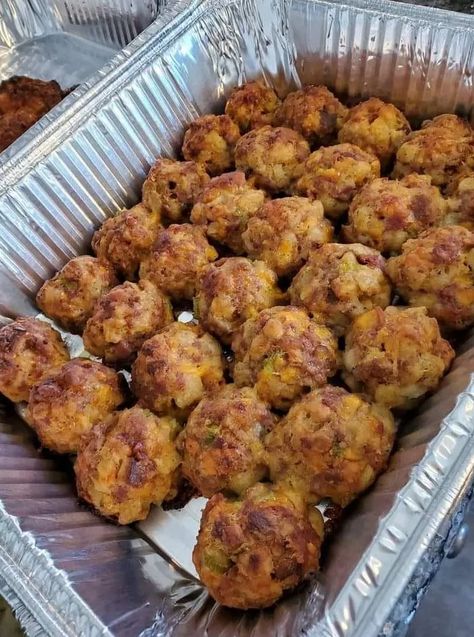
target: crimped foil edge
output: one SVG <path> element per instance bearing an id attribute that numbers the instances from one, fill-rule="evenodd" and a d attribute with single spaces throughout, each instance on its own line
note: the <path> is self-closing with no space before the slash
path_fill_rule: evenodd
<path id="1" fill-rule="evenodd" d="M 34 636 L 45 633 L 51 637 L 100 637 L 112 637 L 112 634 L 90 608 L 72 588 L 64 571 L 57 569 L 47 551 L 37 548 L 32 534 L 23 532 L 16 517 L 9 514 L 0 500 L 0 536 L 2 540 L 0 547 L 0 591 L 13 606 L 21 621 L 23 607 L 29 610 L 27 615 L 23 615 L 23 625 L 28 635 Z M 39 625 L 43 632 L 36 632 Z M 34 622 L 29 620 L 34 617 Z"/>
<path id="2" fill-rule="evenodd" d="M 395 504 L 387 515 L 380 520 L 377 533 L 347 581 L 319 624 L 308 633 L 308 637 L 367 637 L 379 634 L 396 603 L 400 598 L 423 555 L 430 545 L 444 521 L 448 518 L 470 486 L 474 472 L 474 373 L 466 390 L 458 396 L 454 409 L 444 418 L 440 431 L 430 443 L 421 462 L 413 468 L 410 481 L 398 492 Z M 384 585 L 390 579 L 390 588 Z M 398 559 L 403 554 L 404 560 Z"/>

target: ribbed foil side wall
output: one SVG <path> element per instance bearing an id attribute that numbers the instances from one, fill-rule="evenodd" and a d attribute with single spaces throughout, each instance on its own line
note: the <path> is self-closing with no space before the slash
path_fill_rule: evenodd
<path id="1" fill-rule="evenodd" d="M 9 48 L 36 37 L 58 32 L 74 33 L 110 47 L 121 48 L 125 46 L 155 19 L 160 11 L 166 6 L 168 0 L 2 0 L 0 7 L 0 46 Z"/>

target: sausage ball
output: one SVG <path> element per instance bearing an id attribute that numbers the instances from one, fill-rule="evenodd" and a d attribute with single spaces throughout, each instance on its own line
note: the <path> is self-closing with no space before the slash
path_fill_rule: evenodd
<path id="1" fill-rule="evenodd" d="M 247 320 L 234 336 L 232 346 L 236 360 L 233 372 L 235 384 L 254 386 L 261 399 L 278 409 L 288 409 L 293 401 L 308 390 L 323 385 L 336 373 L 338 366 L 338 353 L 337 340 L 329 329 L 311 320 L 303 309 L 290 306 L 275 307 L 261 311 L 256 318 Z"/>
<path id="2" fill-rule="evenodd" d="M 282 192 L 288 190 L 293 180 L 301 175 L 304 162 L 309 155 L 310 151 L 308 143 L 299 133 L 288 128 L 264 126 L 256 130 L 253 130 L 241 137 L 236 146 L 235 153 L 236 168 L 245 172 L 246 176 L 253 182 L 256 187 L 260 187 L 272 192 Z"/>
<path id="3" fill-rule="evenodd" d="M 474 230 L 474 170 L 464 172 L 452 183 L 447 203 L 448 207 L 448 213 L 445 219 L 445 224 L 450 225 L 454 224 L 464 226 L 470 230 Z"/>
<path id="4" fill-rule="evenodd" d="M 211 264 L 202 270 L 198 283 L 194 306 L 196 316 L 204 328 L 221 339 L 225 344 L 230 344 L 233 334 L 247 319 L 255 317 L 262 309 L 276 305 L 285 298 L 277 286 L 277 276 L 263 261 L 251 261 L 242 257 L 231 257 L 218 260 L 215 264 Z"/>
<path id="5" fill-rule="evenodd" d="M 142 192 L 143 204 L 154 213 L 161 216 L 166 221 L 177 223 L 185 221 L 188 217 L 192 207 L 209 179 L 203 165 L 192 161 L 179 161 L 163 158 L 159 158 L 151 168 L 143 185 Z"/>
<path id="6" fill-rule="evenodd" d="M 275 423 L 275 418 L 265 403 L 258 398 L 255 389 L 246 387 L 240 389 L 233 385 L 228 385 L 212 395 L 204 397 L 191 414 L 184 429 L 180 443 L 183 455 L 182 474 L 207 498 L 220 491 L 239 494 L 267 476 L 267 469 L 263 439 Z"/>
<path id="7" fill-rule="evenodd" d="M 242 134 L 249 130 L 272 124 L 275 112 L 279 105 L 280 101 L 275 92 L 269 87 L 257 81 L 252 81 L 240 86 L 234 88 L 230 94 L 225 107 L 225 112 L 239 127 Z"/>
<path id="8" fill-rule="evenodd" d="M 56 369 L 69 360 L 69 353 L 59 333 L 46 322 L 32 318 L 24 317 L 16 320 L 6 325 L 0 329 L 0 392 L 13 402 L 27 401 L 32 386 L 41 381 Z"/>
<path id="9" fill-rule="evenodd" d="M 196 282 L 199 272 L 204 266 L 217 259 L 218 253 L 207 241 L 203 229 L 190 224 L 176 224 L 160 231 L 151 252 L 142 262 L 140 268 L 140 278 L 149 280 L 174 300 L 191 299 L 195 292 Z"/>
<path id="10" fill-rule="evenodd" d="M 393 174 L 395 178 L 402 177 L 413 172 L 430 175 L 433 184 L 443 189 L 447 188 L 466 167 L 474 168 L 474 141 L 471 129 L 466 122 L 455 116 L 442 116 L 430 122 L 426 122 L 424 128 L 410 134 L 399 148 Z"/>
<path id="11" fill-rule="evenodd" d="M 255 189 L 247 183 L 243 172 L 231 172 L 213 178 L 205 188 L 197 203 L 193 208 L 191 214 L 191 222 L 204 227 L 209 238 L 226 246 L 237 254 L 242 254 L 244 250 L 242 232 L 246 229 L 248 220 L 256 213 L 265 201 L 266 195 L 264 191 Z"/>
<path id="12" fill-rule="evenodd" d="M 87 351 L 94 355 L 103 358 L 104 363 L 125 366 L 131 363 L 144 342 L 162 328 L 173 321 L 173 313 L 169 299 L 151 283 L 145 279 L 137 283 L 127 282 L 116 287 L 99 299 L 93 314 L 87 323 L 83 335 L 84 345 Z"/>
<path id="13" fill-rule="evenodd" d="M 159 414 L 171 415 L 181 420 L 185 419 L 198 402 L 202 399 L 205 392 L 215 391 L 223 384 L 224 364 L 221 350 L 217 341 L 198 326 L 176 322 L 166 327 L 144 343 L 132 367 L 132 390 L 139 399 L 140 404 Z"/>
<path id="14" fill-rule="evenodd" d="M 291 275 L 299 269 L 308 258 L 312 250 L 333 239 L 333 228 L 330 222 L 324 218 L 324 213 L 322 205 L 319 201 L 312 201 L 306 198 L 294 196 L 267 201 L 249 220 L 246 229 L 242 236 L 246 251 L 251 258 L 261 259 L 280 276 L 286 276 Z"/>
<path id="15" fill-rule="evenodd" d="M 99 259 L 104 260 L 111 264 L 119 276 L 132 280 L 136 279 L 137 274 L 140 263 L 150 251 L 155 241 L 160 228 L 159 215 L 150 211 L 141 203 L 132 208 L 106 220 L 94 234 L 92 240 L 92 249 Z"/>
<path id="16" fill-rule="evenodd" d="M 391 161 L 403 141 L 411 130 L 410 124 L 401 111 L 392 104 L 384 102 L 377 98 L 373 97 L 349 109 L 348 116 L 339 132 L 338 138 L 340 143 L 349 143 L 354 144 L 374 154 L 380 161 L 382 167 L 386 167 Z"/>
<path id="17" fill-rule="evenodd" d="M 281 420 L 267 436 L 266 442 L 272 480 L 289 484 L 313 502 L 328 498 L 340 506 L 345 506 L 369 487 L 386 467 L 395 437 L 395 424 L 390 412 L 382 406 L 368 402 L 358 395 L 350 393 L 343 388 L 326 385 L 307 394 L 291 407 L 286 417 Z"/>
<path id="18" fill-rule="evenodd" d="M 260 483 L 250 488 L 240 499 L 227 499 L 222 493 L 211 497 L 204 510 L 196 545 L 193 552 L 193 561 L 201 580 L 213 598 L 222 605 L 239 609 L 262 608 L 271 606 L 287 591 L 295 587 L 318 570 L 320 550 L 324 532 L 323 519 L 318 510 L 309 507 L 300 495 L 279 485 L 270 485 Z"/>
<path id="19" fill-rule="evenodd" d="M 174 419 L 167 417 L 157 417 L 148 410 L 136 407 L 112 413 L 93 429 L 79 453 L 74 466 L 78 496 L 89 503 L 102 515 L 114 519 L 120 524 L 129 524 L 146 518 L 150 510 L 152 504 L 160 505 L 164 500 L 173 498 L 176 493 L 177 473 L 181 461 L 175 445 L 175 439 L 180 427 Z"/>
<path id="20" fill-rule="evenodd" d="M 24 107 L 16 111 L 12 111 L 0 116 L 0 153 L 4 150 L 34 124 L 38 121 L 39 116 Z"/>
<path id="21" fill-rule="evenodd" d="M 422 124 L 422 129 L 429 129 L 431 130 L 435 128 L 439 129 L 455 137 L 463 138 L 464 137 L 469 137 L 474 133 L 468 121 L 454 114 L 443 114 L 435 117 L 431 120 L 425 120 Z"/>
<path id="22" fill-rule="evenodd" d="M 387 272 L 400 295 L 411 306 L 423 306 L 427 308 L 429 315 L 435 317 L 443 327 L 450 329 L 462 329 L 474 324 L 474 232 L 460 226 L 449 226 L 430 230 L 404 244 L 401 255 L 387 260 Z"/>
<path id="23" fill-rule="evenodd" d="M 94 426 L 116 409 L 126 400 L 126 385 L 122 376 L 100 363 L 82 358 L 77 358 L 66 363 L 47 378 L 32 388 L 27 411 L 26 421 L 35 430 L 43 447 L 59 453 L 76 453 Z"/>
<path id="24" fill-rule="evenodd" d="M 415 237 L 428 228 L 439 225 L 443 222 L 447 209 L 446 202 L 436 186 L 432 186 L 430 177 L 411 174 L 398 181 L 381 178 L 368 183 L 355 197 L 350 206 L 348 216 L 348 225 L 343 227 L 343 239 L 349 242 L 359 242 L 385 253 L 398 253 L 406 240 Z"/>
<path id="25" fill-rule="evenodd" d="M 333 219 L 338 219 L 347 211 L 352 200 L 365 184 L 380 176 L 380 164 L 378 159 L 373 155 L 352 144 L 345 143 L 322 148 L 312 153 L 304 164 L 303 173 L 296 183 L 294 189 L 297 194 L 320 200 L 324 208 L 325 215 Z"/>
<path id="26" fill-rule="evenodd" d="M 310 145 L 325 145 L 334 140 L 347 114 L 347 108 L 324 86 L 309 85 L 299 90 L 289 93 L 276 113 L 275 123 L 296 130 L 307 140 Z"/>
<path id="27" fill-rule="evenodd" d="M 95 305 L 98 299 L 113 288 L 118 282 L 113 269 L 109 263 L 90 256 L 80 256 L 70 260 L 54 277 L 43 284 L 36 297 L 36 302 L 39 308 L 50 318 L 56 321 L 65 329 L 73 333 L 81 333 L 87 321 L 93 313 Z"/>
<path id="28" fill-rule="evenodd" d="M 415 405 L 424 394 L 435 389 L 454 358 L 454 352 L 449 343 L 442 338 L 436 318 L 429 318 L 425 307 L 410 308 L 394 307 L 390 306 L 384 310 L 377 308 L 367 311 L 356 318 L 346 336 L 346 344 L 343 359 L 345 370 L 344 379 L 353 390 L 361 389 L 377 402 L 391 408 L 407 409 Z"/>
<path id="29" fill-rule="evenodd" d="M 234 150 L 240 135 L 239 126 L 227 115 L 204 115 L 191 123 L 184 136 L 182 151 L 184 158 L 203 164 L 207 172 L 212 176 L 232 169 L 234 165 Z"/>
<path id="30" fill-rule="evenodd" d="M 385 261 L 377 251 L 359 244 L 341 244 L 331 243 L 313 251 L 309 260 L 294 278 L 289 290 L 291 302 L 295 305 L 304 307 L 317 322 L 329 326 L 338 336 L 342 336 L 353 320 L 362 313 L 377 306 L 386 307 L 391 301 L 391 289 L 387 278 L 384 273 Z"/>

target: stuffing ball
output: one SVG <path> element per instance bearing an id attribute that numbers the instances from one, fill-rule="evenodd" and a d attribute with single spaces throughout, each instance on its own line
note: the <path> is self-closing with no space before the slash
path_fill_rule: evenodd
<path id="1" fill-rule="evenodd" d="M 264 191 L 255 189 L 247 183 L 243 172 L 231 172 L 213 178 L 205 188 L 197 203 L 193 208 L 191 214 L 191 222 L 204 227 L 209 238 L 226 246 L 237 254 L 242 254 L 244 250 L 242 232 L 246 229 L 248 220 L 256 213 L 265 201 L 266 195 Z"/>
<path id="2" fill-rule="evenodd" d="M 130 409 L 114 412 L 92 430 L 78 455 L 74 466 L 78 496 L 93 506 L 102 515 L 114 519 L 120 524 L 129 524 L 146 518 L 150 510 L 152 504 L 160 505 L 164 500 L 174 497 L 178 480 L 177 473 L 181 460 L 175 446 L 175 438 L 180 429 L 176 420 L 168 417 L 157 417 L 149 411 L 136 406 Z"/>
<path id="3" fill-rule="evenodd" d="M 90 256 L 80 256 L 70 260 L 54 277 L 43 284 L 36 297 L 36 302 L 39 308 L 50 318 L 56 321 L 65 329 L 73 333 L 81 333 L 87 321 L 93 313 L 95 305 L 98 299 L 113 288 L 118 282 L 111 265 L 106 262 Z"/>
<path id="4" fill-rule="evenodd" d="M 263 261 L 251 261 L 242 257 L 231 257 L 219 260 L 203 269 L 197 285 L 197 292 L 194 304 L 195 314 L 203 328 L 220 338 L 225 344 L 230 344 L 233 334 L 247 319 L 255 317 L 262 309 L 273 306 L 283 301 L 284 296 L 277 286 L 277 276 Z"/>
<path id="5" fill-rule="evenodd" d="M 149 280 L 165 293 L 175 300 L 192 299 L 195 292 L 196 281 L 201 268 L 218 258 L 218 253 L 207 241 L 203 229 L 190 224 L 176 224 L 164 229 L 159 233 L 153 248 L 148 257 L 143 260 L 140 267 L 140 278 Z"/>
<path id="6" fill-rule="evenodd" d="M 385 261 L 377 251 L 359 244 L 341 244 L 331 243 L 313 251 L 309 260 L 294 278 L 289 290 L 291 302 L 295 305 L 304 307 L 317 322 L 329 326 L 339 337 L 343 334 L 357 316 L 369 309 L 379 306 L 386 307 L 391 301 L 391 289 L 387 278 L 384 273 Z"/>
<path id="7" fill-rule="evenodd" d="M 384 310 L 377 308 L 372 309 L 356 318 L 346 336 L 346 344 L 343 360 L 346 372 L 343 378 L 353 390 L 362 389 L 377 402 L 391 408 L 407 409 L 416 405 L 419 399 L 428 392 L 435 389 L 454 358 L 454 352 L 449 343 L 441 337 L 437 320 L 428 317 L 425 307 L 410 308 L 394 307 L 390 306 Z"/>
<path id="8" fill-rule="evenodd" d="M 59 333 L 46 322 L 32 318 L 24 317 L 16 320 L 6 325 L 0 329 L 0 392 L 13 402 L 27 401 L 32 386 L 41 381 L 56 369 L 69 360 L 69 353 Z"/>
<path id="9" fill-rule="evenodd" d="M 474 171 L 466 171 L 460 175 L 451 185 L 450 196 L 447 203 L 448 207 L 448 214 L 446 215 L 445 222 L 446 225 L 460 225 L 474 231 Z"/>
<path id="10" fill-rule="evenodd" d="M 104 363 L 124 366 L 130 364 L 135 358 L 136 354 L 144 342 L 165 326 L 173 321 L 173 313 L 169 299 L 151 283 L 145 279 L 137 283 L 127 282 L 116 287 L 99 299 L 93 314 L 87 323 L 83 335 L 84 345 L 87 351 L 94 355 L 103 358 Z"/>
<path id="11" fill-rule="evenodd" d="M 239 127 L 242 134 L 250 130 L 266 125 L 271 125 L 275 112 L 279 105 L 280 101 L 276 94 L 272 89 L 257 81 L 252 81 L 233 89 L 227 101 L 225 108 L 225 112 Z"/>
<path id="12" fill-rule="evenodd" d="M 163 158 L 159 158 L 152 167 L 143 185 L 142 192 L 143 203 L 147 208 L 167 221 L 177 223 L 187 220 L 192 207 L 198 198 L 209 179 L 203 165 L 192 161 L 179 161 Z"/>
<path id="13" fill-rule="evenodd" d="M 184 158 L 203 164 L 207 172 L 212 176 L 217 175 L 233 168 L 234 164 L 234 148 L 240 136 L 239 126 L 227 115 L 204 115 L 191 123 L 184 136 L 182 151 Z"/>
<path id="14" fill-rule="evenodd" d="M 303 309 L 290 306 L 275 307 L 261 311 L 256 318 L 247 320 L 235 334 L 232 344 L 236 362 L 233 373 L 235 384 L 254 386 L 261 399 L 278 409 L 288 409 L 293 401 L 308 390 L 323 385 L 336 373 L 338 366 L 338 351 L 337 340 L 329 329 L 311 320 Z"/>
<path id="15" fill-rule="evenodd" d="M 209 497 L 220 491 L 239 494 L 267 476 L 267 469 L 263 439 L 275 424 L 275 418 L 264 402 L 259 399 L 254 389 L 246 387 L 240 389 L 233 385 L 227 385 L 211 396 L 204 397 L 191 414 L 182 435 L 181 444 L 183 455 L 182 473 L 203 496 Z"/>
<path id="16" fill-rule="evenodd" d="M 374 154 L 380 161 L 382 167 L 386 167 L 391 161 L 399 147 L 411 129 L 410 124 L 401 111 L 392 104 L 384 102 L 377 98 L 373 97 L 349 109 L 348 116 L 339 132 L 338 138 L 340 143 L 349 143 L 354 144 Z"/>
<path id="17" fill-rule="evenodd" d="M 126 384 L 123 377 L 107 367 L 97 362 L 82 358 L 77 358 L 66 363 L 47 378 L 32 388 L 26 416 L 27 422 L 36 432 L 43 447 L 59 453 L 76 453 L 94 426 L 116 409 L 126 400 Z"/>
<path id="18" fill-rule="evenodd" d="M 399 148 L 393 174 L 396 179 L 413 172 L 430 175 L 433 184 L 443 189 L 449 188 L 450 183 L 466 168 L 474 168 L 474 138 L 470 126 L 463 120 L 452 115 L 443 115 L 430 122 L 426 122 L 423 128 L 410 134 Z"/>
<path id="19" fill-rule="evenodd" d="M 19 110 L 27 110 L 38 119 L 62 100 L 65 95 L 56 81 L 45 81 L 24 76 L 13 76 L 6 80 L 3 80 L 0 84 L 0 115 L 17 112 Z"/>
<path id="20" fill-rule="evenodd" d="M 286 417 L 277 424 L 267 437 L 266 442 L 272 480 L 289 484 L 313 503 L 329 497 L 339 506 L 346 506 L 357 496 L 368 488 L 386 467 L 395 438 L 395 424 L 390 412 L 382 406 L 368 402 L 358 395 L 349 393 L 344 388 L 327 385 L 309 393 L 292 406 Z"/>
<path id="21" fill-rule="evenodd" d="M 150 409 L 158 414 L 171 415 L 181 420 L 186 419 L 190 412 L 203 397 L 205 392 L 217 390 L 223 382 L 224 364 L 220 346 L 214 338 L 195 325 L 174 322 L 144 343 L 132 368 L 132 390 L 139 399 L 141 405 Z"/>
<path id="22" fill-rule="evenodd" d="M 235 154 L 236 168 L 245 172 L 246 176 L 253 182 L 256 187 L 260 187 L 272 192 L 282 192 L 288 190 L 293 180 L 301 175 L 304 162 L 309 155 L 310 151 L 308 143 L 299 133 L 288 128 L 265 126 L 256 130 L 251 131 L 242 137 L 236 145 Z"/>
<path id="23" fill-rule="evenodd" d="M 251 258 L 261 259 L 280 276 L 289 276 L 298 270 L 308 258 L 312 250 L 333 239 L 333 228 L 330 222 L 324 218 L 322 204 L 318 201 L 312 201 L 306 198 L 294 196 L 267 201 L 249 220 L 246 229 L 242 236 L 246 251 Z"/>
<path id="24" fill-rule="evenodd" d="M 373 155 L 352 144 L 340 144 L 332 146 L 321 148 L 311 154 L 304 165 L 303 174 L 296 183 L 294 189 L 297 194 L 320 200 L 328 217 L 336 219 L 342 216 L 348 209 L 353 198 L 365 184 L 380 176 L 380 164 L 378 159 Z"/>
<path id="25" fill-rule="evenodd" d="M 335 138 L 347 114 L 347 108 L 324 86 L 309 85 L 299 90 L 289 93 L 276 113 L 275 123 L 295 130 L 305 138 L 311 146 L 330 144 Z"/>
<path id="26" fill-rule="evenodd" d="M 320 550 L 324 532 L 323 519 L 318 510 L 308 507 L 300 494 L 279 485 L 270 485 L 260 483 L 249 489 L 240 499 L 227 499 L 222 493 L 211 497 L 204 510 L 196 545 L 193 552 L 193 561 L 201 580 L 213 598 L 222 605 L 239 609 L 262 608 L 271 606 L 287 591 L 295 587 L 318 570 Z"/>
<path id="27" fill-rule="evenodd" d="M 406 240 L 416 237 L 425 229 L 442 224 L 447 211 L 447 205 L 438 188 L 431 185 L 430 177 L 414 174 L 410 174 L 399 181 L 380 178 L 366 184 L 353 200 L 350 206 L 348 216 L 348 225 L 343 227 L 343 239 L 349 242 L 359 242 L 385 253 L 397 254 Z"/>
<path id="28" fill-rule="evenodd" d="M 159 215 L 151 212 L 141 203 L 128 210 L 123 211 L 118 215 L 108 218 L 94 234 L 92 240 L 92 248 L 98 258 L 111 264 L 118 275 L 131 280 L 135 280 L 140 263 L 150 251 L 160 228 Z"/>
<path id="29" fill-rule="evenodd" d="M 401 255 L 387 260 L 387 272 L 400 295 L 411 306 L 422 306 L 427 308 L 429 315 L 435 317 L 443 327 L 450 329 L 462 329 L 474 325 L 474 232 L 460 226 L 449 226 L 430 230 L 404 244 Z"/>
<path id="30" fill-rule="evenodd" d="M 468 121 L 460 117 L 453 114 L 443 114 L 435 117 L 431 120 L 425 120 L 422 124 L 422 129 L 440 129 L 446 133 L 459 138 L 472 136 L 473 132 L 472 129 Z"/>

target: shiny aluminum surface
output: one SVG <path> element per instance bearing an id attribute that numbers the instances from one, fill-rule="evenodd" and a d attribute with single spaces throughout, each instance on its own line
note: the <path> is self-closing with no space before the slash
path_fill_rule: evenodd
<path id="1" fill-rule="evenodd" d="M 310 0 L 178 0 L 143 34 L 96 76 L 77 90 L 75 101 L 59 105 L 53 118 L 43 118 L 33 136 L 0 170 L 0 313 L 6 316 L 34 312 L 30 299 L 42 281 L 70 257 L 85 250 L 93 230 L 107 216 L 137 201 L 145 174 L 156 155 L 173 155 L 179 147 L 185 125 L 199 114 L 221 108 L 226 94 L 238 81 L 262 76 L 280 92 L 301 83 L 323 82 L 350 99 L 373 94 L 394 101 L 417 120 L 445 111 L 459 111 L 473 119 L 474 26 L 472 17 L 387 2 L 355 0 L 349 4 Z M 0 458 L 16 453 L 39 462 L 23 472 L 0 465 L 0 535 L 13 525 L 8 553 L 18 559 L 24 536 L 16 530 L 26 530 L 38 549 L 46 549 L 52 561 L 34 572 L 35 587 L 54 577 L 65 577 L 69 583 L 57 598 L 49 599 L 39 619 L 48 634 L 59 636 L 54 613 L 62 614 L 72 626 L 77 626 L 77 595 L 87 607 L 80 634 L 145 635 L 273 636 L 298 635 L 304 628 L 313 636 L 371 637 L 390 630 L 387 622 L 432 546 L 443 546 L 448 534 L 446 523 L 458 509 L 474 473 L 474 402 L 473 389 L 474 351 L 469 341 L 440 389 L 400 431 L 399 445 L 388 470 L 366 496 L 356 503 L 330 543 L 321 579 L 311 588 L 289 597 L 268 612 L 240 614 L 216 607 L 189 572 L 190 545 L 182 559 L 167 560 L 181 548 L 167 544 L 163 523 L 195 529 L 195 515 L 158 514 L 137 530 L 116 527 L 91 514 L 76 502 L 68 468 L 46 454 L 38 455 L 27 432 L 12 433 L 12 416 L 7 414 L 4 438 L 0 431 Z M 8 585 L 16 596 L 28 590 L 28 574 L 15 569 Z"/>

